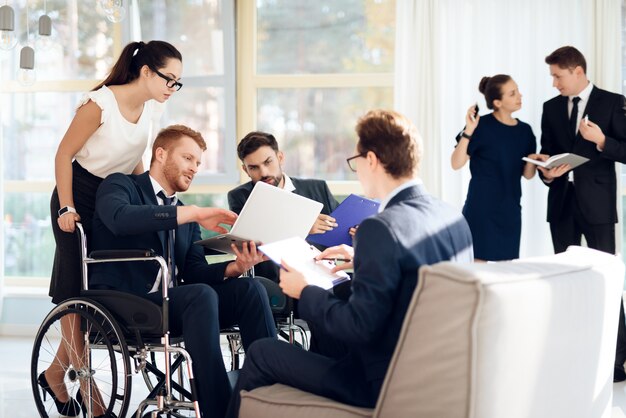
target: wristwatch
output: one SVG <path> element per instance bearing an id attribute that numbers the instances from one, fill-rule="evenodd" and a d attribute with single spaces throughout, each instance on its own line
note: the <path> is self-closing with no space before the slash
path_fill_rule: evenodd
<path id="1" fill-rule="evenodd" d="M 77 213 L 76 209 L 72 207 L 68 206 L 66 206 L 58 210 L 58 216 L 60 217 L 68 213 Z"/>
<path id="2" fill-rule="evenodd" d="M 471 140 L 472 136 L 465 133 L 465 132 L 464 130 L 461 134 L 461 136 L 468 139 L 469 140 Z"/>

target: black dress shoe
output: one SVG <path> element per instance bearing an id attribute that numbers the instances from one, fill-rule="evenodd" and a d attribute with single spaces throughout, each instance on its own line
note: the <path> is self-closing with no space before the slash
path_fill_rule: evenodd
<path id="1" fill-rule="evenodd" d="M 46 393 L 48 393 L 53 399 L 59 414 L 65 416 L 74 417 L 79 415 L 81 409 L 79 403 L 74 399 L 70 397 L 66 403 L 59 401 L 49 385 L 45 377 L 45 371 L 39 375 L 37 380 L 39 385 L 42 389 L 42 394 L 44 402 L 46 399 Z"/>
<path id="2" fill-rule="evenodd" d="M 615 365 L 614 370 L 613 382 L 621 382 L 626 381 L 626 373 L 623 366 L 621 367 L 616 366 Z"/>

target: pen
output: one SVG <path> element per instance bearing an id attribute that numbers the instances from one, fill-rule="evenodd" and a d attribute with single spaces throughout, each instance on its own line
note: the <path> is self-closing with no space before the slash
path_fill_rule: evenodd
<path id="1" fill-rule="evenodd" d="M 349 262 L 353 261 L 351 259 L 339 258 L 322 258 L 321 260 L 331 261 L 335 261 L 335 262 L 339 261 L 344 262 Z"/>
<path id="2" fill-rule="evenodd" d="M 583 119 L 584 119 L 584 122 L 587 127 L 589 124 L 588 115 L 585 115 Z"/>

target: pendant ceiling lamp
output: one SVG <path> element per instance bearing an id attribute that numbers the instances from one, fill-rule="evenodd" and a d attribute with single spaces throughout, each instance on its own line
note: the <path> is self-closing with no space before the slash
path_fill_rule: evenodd
<path id="1" fill-rule="evenodd" d="M 6 4 L 0 7 L 0 49 L 5 50 L 9 50 L 15 47 L 18 41 L 17 36 L 15 32 L 15 15 L 13 9 Z"/>

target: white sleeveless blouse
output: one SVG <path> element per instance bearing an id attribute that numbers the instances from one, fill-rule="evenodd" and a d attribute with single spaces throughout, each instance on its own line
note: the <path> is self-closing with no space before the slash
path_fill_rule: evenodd
<path id="1" fill-rule="evenodd" d="M 82 148 L 75 156 L 75 160 L 84 168 L 91 173 L 102 178 L 116 172 L 130 174 L 141 160 L 149 143 L 152 144 L 164 106 L 155 100 L 150 100 L 145 103 L 143 111 L 137 123 L 131 123 L 122 116 L 117 102 L 113 93 L 106 85 L 97 90 L 86 93 L 77 107 L 78 109 L 90 100 L 97 104 L 102 110 L 101 125 L 86 142 Z"/>

